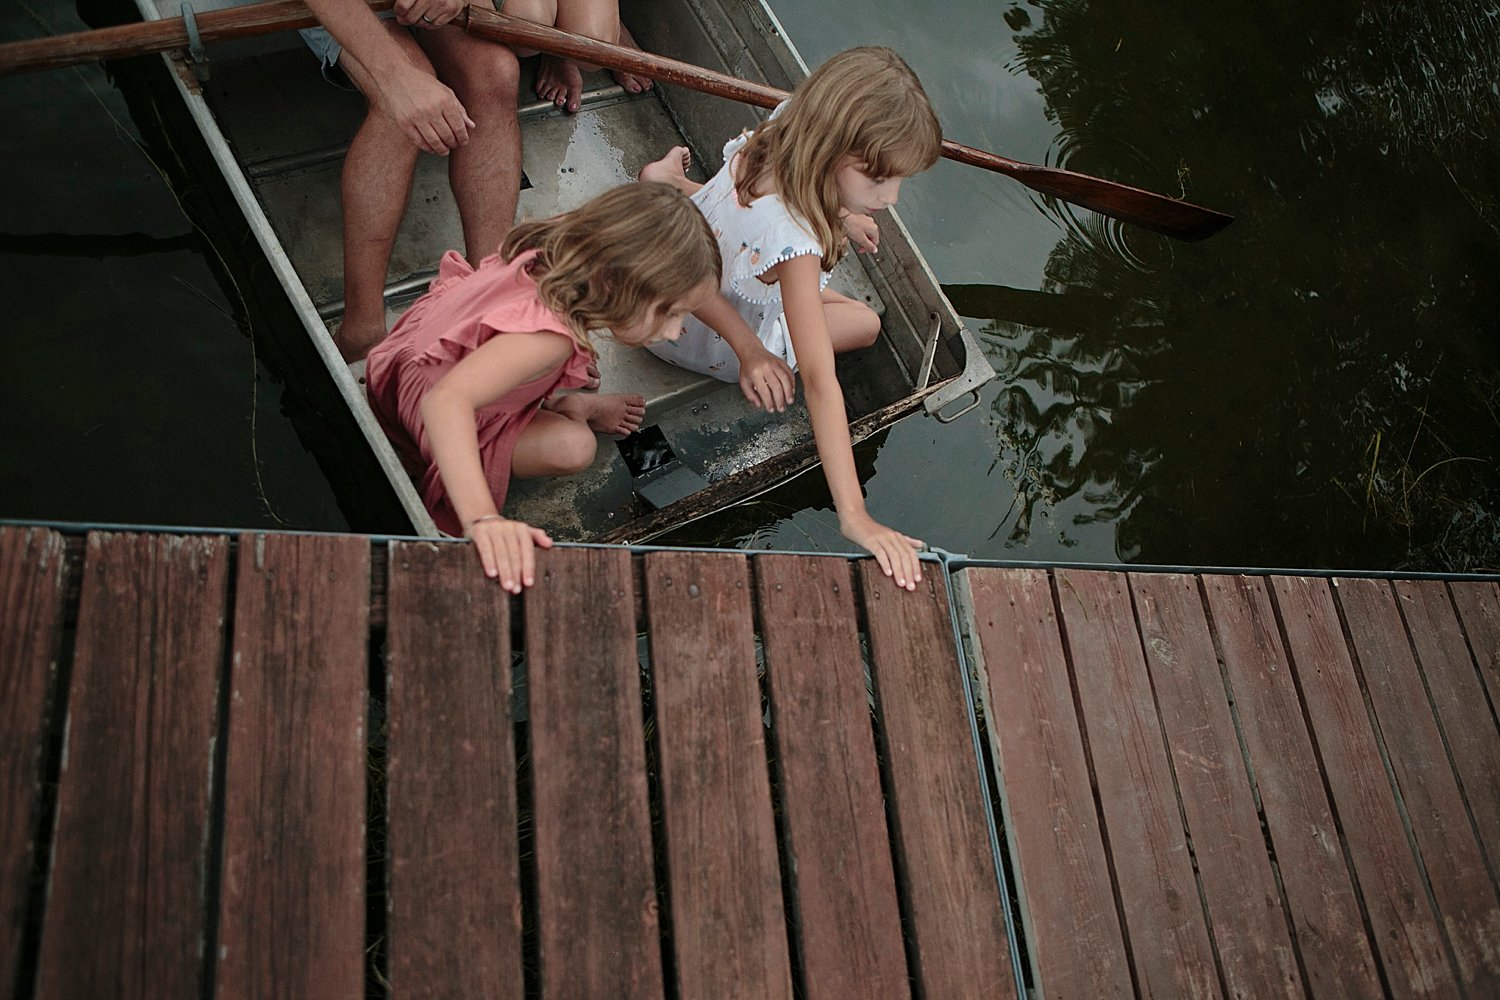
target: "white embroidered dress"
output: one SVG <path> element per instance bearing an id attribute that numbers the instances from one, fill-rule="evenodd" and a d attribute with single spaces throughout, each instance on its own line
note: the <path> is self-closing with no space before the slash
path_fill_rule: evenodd
<path id="1" fill-rule="evenodd" d="M 719 243 L 724 267 L 720 288 L 769 352 L 783 358 L 794 371 L 798 365 L 786 327 L 780 285 L 764 283 L 759 277 L 783 261 L 806 254 L 821 257 L 821 248 L 808 227 L 774 194 L 761 195 L 748 206 L 740 205 L 735 191 L 733 167 L 750 134 L 745 132 L 724 146 L 724 166 L 692 198 L 708 222 Z M 691 314 L 685 319 L 680 339 L 648 346 L 651 352 L 675 365 L 733 383 L 739 380 L 739 360 L 728 343 Z M 829 273 L 820 273 L 820 288 L 827 285 Z"/>

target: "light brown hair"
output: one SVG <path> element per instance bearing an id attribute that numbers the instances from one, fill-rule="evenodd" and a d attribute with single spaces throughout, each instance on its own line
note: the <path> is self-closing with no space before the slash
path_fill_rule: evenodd
<path id="1" fill-rule="evenodd" d="M 528 250 L 540 251 L 528 267 L 543 303 L 566 322 L 582 345 L 594 353 L 589 331 L 635 323 L 654 304 L 679 304 L 706 281 L 717 286 L 721 270 L 720 250 L 705 218 L 685 194 L 666 184 L 647 182 L 617 186 L 571 212 L 515 226 L 506 236 L 499 251 L 507 262 Z"/>
<path id="2" fill-rule="evenodd" d="M 831 270 L 841 254 L 844 238 L 835 173 L 843 157 L 851 155 L 871 178 L 907 177 L 931 167 L 941 153 L 941 127 L 917 75 L 897 53 L 886 47 L 852 48 L 830 58 L 803 81 L 777 116 L 759 125 L 741 152 L 735 186 L 741 204 L 749 204 L 768 178 L 785 204 L 810 227 L 821 248 L 823 269 Z"/>

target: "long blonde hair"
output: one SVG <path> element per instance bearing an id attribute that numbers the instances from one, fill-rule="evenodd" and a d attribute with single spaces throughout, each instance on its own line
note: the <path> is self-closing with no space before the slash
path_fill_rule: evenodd
<path id="1" fill-rule="evenodd" d="M 647 182 L 621 185 L 568 213 L 519 225 L 509 231 L 499 251 L 506 262 L 533 248 L 539 252 L 527 269 L 544 304 L 565 321 L 581 344 L 594 353 L 589 331 L 631 324 L 642 318 L 652 304 L 679 303 L 706 281 L 718 285 L 721 268 L 720 250 L 705 218 L 685 194 L 666 184 Z"/>
<path id="2" fill-rule="evenodd" d="M 931 167 L 941 153 L 941 127 L 917 75 L 897 53 L 887 47 L 853 47 L 830 58 L 801 83 L 778 115 L 758 126 L 741 153 L 735 185 L 741 204 L 749 204 L 757 195 L 756 186 L 769 177 L 782 201 L 811 228 L 821 248 L 823 270 L 831 270 L 842 252 L 843 234 L 835 172 L 844 156 L 851 156 L 871 178 L 906 177 Z"/>

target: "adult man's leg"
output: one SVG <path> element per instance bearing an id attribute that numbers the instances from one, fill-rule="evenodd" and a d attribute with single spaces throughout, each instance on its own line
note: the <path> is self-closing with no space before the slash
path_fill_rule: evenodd
<path id="1" fill-rule="evenodd" d="M 386 335 L 384 290 L 392 246 L 410 194 L 418 149 L 399 124 L 375 108 L 375 83 L 368 69 L 347 49 L 340 55 L 339 64 L 371 104 L 346 156 L 342 177 L 345 310 L 335 341 L 346 361 L 358 361 Z M 383 22 L 404 57 L 431 75 L 433 68 L 406 29 L 392 22 Z"/>
<path id="2" fill-rule="evenodd" d="M 518 116 L 519 61 L 510 48 L 468 35 L 456 26 L 418 33 L 418 41 L 436 68 L 440 79 L 453 89 L 475 123 L 467 142 L 450 153 L 449 178 L 462 223 L 466 255 L 472 264 L 497 251 L 503 238 L 514 222 L 521 181 L 521 143 Z"/>

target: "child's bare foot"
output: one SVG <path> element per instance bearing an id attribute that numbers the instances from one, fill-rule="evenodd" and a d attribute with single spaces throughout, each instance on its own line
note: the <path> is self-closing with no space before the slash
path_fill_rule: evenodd
<path id="1" fill-rule="evenodd" d="M 673 184 L 686 179 L 686 172 L 691 166 L 691 154 L 686 146 L 674 146 L 663 157 L 644 166 L 640 171 L 639 180 Z"/>
<path id="2" fill-rule="evenodd" d="M 582 78 L 579 66 L 568 60 L 544 54 L 539 57 L 534 90 L 541 99 L 551 101 L 557 108 L 565 108 L 570 113 L 578 111 L 581 105 Z"/>
<path id="3" fill-rule="evenodd" d="M 651 79 L 622 71 L 611 71 L 611 75 L 619 85 L 629 93 L 641 93 L 652 89 L 653 84 Z M 632 48 L 639 49 L 638 45 L 622 22 L 619 27 L 619 44 Z"/>
<path id="4" fill-rule="evenodd" d="M 362 323 L 346 317 L 332 337 L 346 363 L 352 364 L 365 358 L 369 352 L 384 339 L 388 332 L 382 319 L 373 323 Z"/>
<path id="5" fill-rule="evenodd" d="M 596 362 L 591 361 L 587 364 L 586 373 L 587 382 L 581 387 L 580 391 L 589 392 L 598 391 L 602 382 L 602 374 Z"/>
<path id="6" fill-rule="evenodd" d="M 597 433 L 621 436 L 629 434 L 640 427 L 645 415 L 645 400 L 640 394 L 592 394 L 574 393 L 558 398 L 551 407 L 556 411 L 572 418 L 586 421 L 589 427 Z"/>

